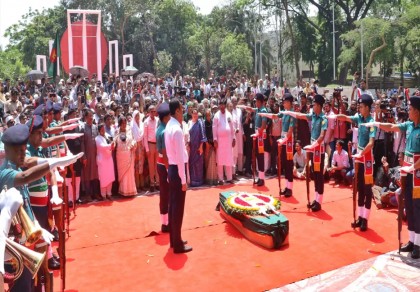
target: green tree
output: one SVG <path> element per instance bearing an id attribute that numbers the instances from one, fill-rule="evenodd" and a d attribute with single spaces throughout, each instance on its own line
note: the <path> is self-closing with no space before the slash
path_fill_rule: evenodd
<path id="1" fill-rule="evenodd" d="M 171 71 L 170 70 L 172 66 L 172 56 L 165 51 L 160 51 L 158 52 L 157 53 L 157 57 L 153 62 L 156 74 L 159 76 L 163 76 L 167 73 Z"/>
<path id="2" fill-rule="evenodd" d="M 249 73 L 252 65 L 252 55 L 251 51 L 245 41 L 243 35 L 239 35 L 237 36 L 231 33 L 229 33 L 224 39 L 222 43 L 220 48 L 221 56 L 221 62 L 222 66 L 226 69 L 235 70 L 242 72 L 244 70 Z"/>
<path id="3" fill-rule="evenodd" d="M 31 69 L 30 67 L 25 65 L 22 60 L 23 60 L 23 55 L 21 51 L 16 48 L 12 48 L 5 51 L 0 51 L 0 78 L 4 79 L 9 78 L 12 80 L 25 76 Z"/>

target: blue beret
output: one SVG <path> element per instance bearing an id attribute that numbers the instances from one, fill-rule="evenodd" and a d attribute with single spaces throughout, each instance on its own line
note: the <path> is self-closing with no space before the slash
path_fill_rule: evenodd
<path id="1" fill-rule="evenodd" d="M 323 106 L 325 102 L 325 98 L 321 95 L 318 94 L 314 96 L 313 101 L 314 102 L 320 104 L 322 106 Z"/>
<path id="2" fill-rule="evenodd" d="M 54 114 L 59 113 L 62 111 L 62 107 L 60 103 L 57 103 L 53 104 L 53 112 Z"/>
<path id="3" fill-rule="evenodd" d="M 49 113 L 53 110 L 53 101 L 52 103 L 49 99 L 46 104 L 45 110 L 48 114 Z"/>
<path id="4" fill-rule="evenodd" d="M 409 105 L 410 105 L 415 108 L 419 110 L 420 110 L 420 96 L 411 96 L 409 100 Z"/>
<path id="5" fill-rule="evenodd" d="M 361 103 L 362 103 L 368 106 L 371 106 L 373 104 L 373 100 L 371 96 L 367 94 L 362 94 L 360 98 L 358 100 L 359 105 Z"/>
<path id="6" fill-rule="evenodd" d="M 261 93 L 257 93 L 259 94 L 256 94 L 256 100 L 258 100 L 262 102 L 264 101 L 264 97 Z"/>
<path id="7" fill-rule="evenodd" d="M 43 104 L 40 105 L 34 110 L 33 115 L 37 115 L 41 116 L 45 114 L 46 113 L 45 109 L 45 105 Z"/>
<path id="8" fill-rule="evenodd" d="M 286 100 L 292 102 L 294 101 L 294 99 L 293 95 L 289 93 L 285 93 L 283 97 L 283 100 L 286 101 Z"/>
<path id="9" fill-rule="evenodd" d="M 161 119 L 170 114 L 169 104 L 165 102 L 166 103 L 162 103 L 157 110 L 157 112 L 159 116 L 160 120 Z"/>
<path id="10" fill-rule="evenodd" d="M 34 132 L 35 130 L 42 129 L 43 125 L 43 121 L 44 122 L 42 117 L 38 115 L 34 115 L 26 124 L 26 125 L 29 129 L 30 134 Z"/>
<path id="11" fill-rule="evenodd" d="M 4 144 L 17 145 L 26 145 L 29 137 L 29 129 L 26 125 L 22 124 L 17 124 L 5 130 L 1 139 L 1 140 Z"/>

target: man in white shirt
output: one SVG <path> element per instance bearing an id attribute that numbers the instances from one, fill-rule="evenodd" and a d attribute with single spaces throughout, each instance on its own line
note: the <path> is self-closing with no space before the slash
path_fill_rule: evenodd
<path id="1" fill-rule="evenodd" d="M 346 176 L 347 170 L 349 167 L 349 158 L 348 154 L 343 148 L 345 144 L 343 140 L 338 140 L 336 144 L 336 149 L 333 154 L 332 163 L 332 167 L 328 170 L 330 174 L 330 176 L 334 177 L 336 183 L 342 182 L 346 182 L 345 178 Z"/>
<path id="2" fill-rule="evenodd" d="M 150 192 L 154 192 L 155 188 L 159 189 L 159 177 L 157 174 L 157 160 L 158 154 L 156 146 L 156 141 L 157 119 L 155 118 L 156 114 L 156 110 L 154 105 L 151 105 L 148 110 L 149 111 L 149 115 L 144 122 L 144 133 L 143 142 L 148 160 L 150 181 Z"/>
<path id="3" fill-rule="evenodd" d="M 166 151 L 168 159 L 168 178 L 170 190 L 169 191 L 169 215 L 170 237 L 170 244 L 173 248 L 175 253 L 184 253 L 192 251 L 192 247 L 186 245 L 187 242 L 182 240 L 181 233 L 187 187 L 186 178 L 186 164 L 188 161 L 188 156 L 185 144 L 184 135 L 181 126 L 183 118 L 183 109 L 182 105 L 177 98 L 173 98 L 170 102 L 169 105 L 171 117 L 165 129 L 165 145 L 170 145 L 170 147 L 166 147 Z"/>

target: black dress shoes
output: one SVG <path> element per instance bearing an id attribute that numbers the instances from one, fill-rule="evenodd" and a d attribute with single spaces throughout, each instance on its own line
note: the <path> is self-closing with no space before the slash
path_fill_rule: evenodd
<path id="1" fill-rule="evenodd" d="M 411 253 L 411 257 L 412 259 L 416 259 L 420 258 L 420 246 L 416 245 L 415 244 Z"/>
<path id="2" fill-rule="evenodd" d="M 368 223 L 367 219 L 363 218 L 362 217 L 362 221 L 360 227 L 360 231 L 367 231 L 368 227 Z"/>
<path id="3" fill-rule="evenodd" d="M 264 180 L 260 179 L 259 180 L 257 183 L 257 186 L 264 186 L 265 182 L 264 184 Z"/>
<path id="4" fill-rule="evenodd" d="M 183 240 L 182 242 L 184 246 L 189 243 L 188 242 L 187 240 Z M 170 247 L 171 249 L 173 246 L 171 242 Z"/>
<path id="5" fill-rule="evenodd" d="M 321 204 L 319 202 L 315 201 L 316 202 L 312 205 L 311 209 L 313 212 L 317 212 L 321 210 Z"/>
<path id="6" fill-rule="evenodd" d="M 68 207 L 71 208 L 73 208 L 73 202 L 71 201 L 68 202 Z"/>
<path id="7" fill-rule="evenodd" d="M 52 257 L 49 259 L 48 260 L 48 269 L 51 270 L 59 270 L 60 268 L 60 262 L 54 259 L 56 258 Z"/>
<path id="8" fill-rule="evenodd" d="M 287 188 L 286 188 L 283 195 L 287 198 L 291 197 L 292 195 L 292 190 Z"/>
<path id="9" fill-rule="evenodd" d="M 351 227 L 354 228 L 361 227 L 362 219 L 363 219 L 360 215 L 357 220 L 355 222 L 351 223 Z"/>
<path id="10" fill-rule="evenodd" d="M 184 245 L 183 247 L 175 249 L 174 247 L 174 253 L 176 254 L 183 253 L 187 253 L 191 251 L 192 251 L 192 247 L 187 245 Z"/>
<path id="11" fill-rule="evenodd" d="M 164 233 L 168 233 L 170 231 L 169 226 L 170 225 L 166 225 L 162 224 L 161 227 L 161 231 Z"/>
<path id="12" fill-rule="evenodd" d="M 312 203 L 308 204 L 307 203 L 307 208 L 310 209 L 315 205 L 316 201 L 317 200 L 313 200 Z"/>
<path id="13" fill-rule="evenodd" d="M 409 242 L 401 246 L 401 251 L 404 252 L 412 252 L 414 248 L 414 243 L 410 241 Z"/>
<path id="14" fill-rule="evenodd" d="M 58 242 L 59 240 L 59 233 L 57 229 L 55 227 L 51 232 L 51 233 L 54 237 L 53 240 L 54 242 Z"/>
<path id="15" fill-rule="evenodd" d="M 285 194 L 287 190 L 287 188 L 286 188 L 280 191 L 281 196 L 282 195 L 286 195 Z"/>

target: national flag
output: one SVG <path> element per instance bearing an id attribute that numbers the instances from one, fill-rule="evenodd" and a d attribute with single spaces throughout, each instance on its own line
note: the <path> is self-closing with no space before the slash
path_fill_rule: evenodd
<path id="1" fill-rule="evenodd" d="M 48 70 L 48 72 L 49 76 L 53 77 L 54 80 L 57 75 L 57 67 L 58 63 L 57 61 L 58 57 L 61 57 L 60 40 L 59 34 L 57 31 L 56 35 L 51 52 L 49 57 L 50 63 Z"/>

